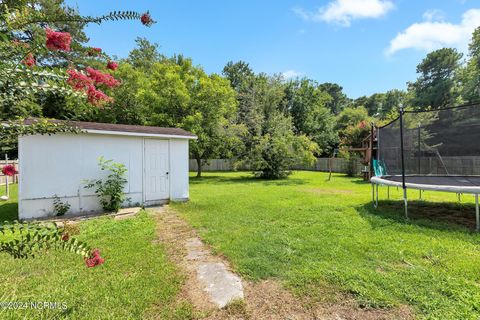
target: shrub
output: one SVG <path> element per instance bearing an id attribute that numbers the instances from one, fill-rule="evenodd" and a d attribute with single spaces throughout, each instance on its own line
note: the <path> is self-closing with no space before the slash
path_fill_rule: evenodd
<path id="1" fill-rule="evenodd" d="M 54 195 L 54 201 L 53 199 L 54 208 L 54 212 L 56 216 L 62 216 L 66 214 L 70 208 L 72 206 L 67 202 L 62 202 L 60 198 L 56 195 Z"/>
<path id="2" fill-rule="evenodd" d="M 115 162 L 112 160 L 107 160 L 103 157 L 99 157 L 99 163 L 100 169 L 104 171 L 110 171 L 106 178 L 102 179 L 89 181 L 85 188 L 95 188 L 95 192 L 100 198 L 100 202 L 104 211 L 109 212 L 118 212 L 123 202 L 128 200 L 123 191 L 124 186 L 127 182 L 126 175 L 127 170 L 124 164 Z"/>
<path id="3" fill-rule="evenodd" d="M 266 121 L 264 135 L 259 138 L 251 153 L 247 162 L 251 167 L 257 177 L 269 179 L 276 179 L 283 178 L 290 174 L 289 170 L 292 166 L 301 164 L 310 165 L 315 161 L 314 153 L 318 150 L 318 146 L 304 135 L 296 136 L 293 131 L 293 127 L 291 119 L 279 113 L 273 115 Z"/>
<path id="4" fill-rule="evenodd" d="M 15 258 L 27 258 L 34 257 L 37 253 L 51 249 L 63 250 L 73 252 L 87 258 L 92 255 L 92 251 L 86 244 L 79 241 L 77 239 L 71 238 L 65 228 L 59 227 L 54 223 L 21 223 L 14 221 L 13 223 L 7 222 L 0 225 L 0 252 L 4 252 L 9 254 Z"/>

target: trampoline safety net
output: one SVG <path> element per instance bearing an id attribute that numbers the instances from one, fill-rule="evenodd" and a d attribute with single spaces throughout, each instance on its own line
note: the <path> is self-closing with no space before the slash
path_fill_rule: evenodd
<path id="1" fill-rule="evenodd" d="M 403 131 L 405 175 L 438 176 L 480 176 L 480 105 L 473 105 L 429 111 L 406 111 L 403 115 Z M 402 175 L 401 152 L 400 123 L 399 118 L 378 129 L 377 134 L 378 143 L 377 154 L 377 159 L 382 162 L 388 175 Z"/>

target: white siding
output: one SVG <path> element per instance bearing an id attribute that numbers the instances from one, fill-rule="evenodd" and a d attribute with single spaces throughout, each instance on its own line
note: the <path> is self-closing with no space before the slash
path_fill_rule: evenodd
<path id="1" fill-rule="evenodd" d="M 84 189 L 84 181 L 90 179 L 98 179 L 107 174 L 99 169 L 98 160 L 100 156 L 125 164 L 128 170 L 128 182 L 124 189 L 132 205 L 144 203 L 143 178 L 144 137 L 139 137 L 97 134 L 57 134 L 50 136 L 31 136 L 19 138 L 19 169 L 20 173 L 19 190 L 19 218 L 23 219 L 45 217 L 53 214 L 53 195 L 57 195 L 64 201 L 68 201 L 71 205 L 70 213 L 91 212 L 100 211 L 101 207 L 93 189 Z M 188 140 L 174 139 L 171 144 L 170 199 L 188 199 Z"/>
<path id="2" fill-rule="evenodd" d="M 170 189 L 171 191 L 170 198 L 175 201 L 186 201 L 189 197 L 189 144 L 188 140 L 183 140 L 172 139 L 170 142 Z"/>

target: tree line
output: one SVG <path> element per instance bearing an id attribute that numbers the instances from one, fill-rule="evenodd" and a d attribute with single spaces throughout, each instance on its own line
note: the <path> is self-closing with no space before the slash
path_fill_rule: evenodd
<path id="1" fill-rule="evenodd" d="M 311 163 L 319 156 L 329 156 L 336 150 L 346 150 L 350 147 L 359 147 L 370 131 L 372 123 L 382 124 L 397 116 L 400 103 L 411 109 L 434 109 L 466 103 L 473 103 L 480 100 L 480 27 L 475 30 L 466 56 L 452 48 L 443 48 L 429 53 L 417 67 L 418 79 L 407 84 L 407 90 L 394 89 L 387 92 L 350 99 L 338 83 L 319 83 L 307 78 L 286 79 L 280 74 L 255 73 L 246 61 L 228 62 L 220 74 L 208 74 L 190 59 L 182 55 L 166 56 L 159 51 L 159 46 L 143 38 L 137 38 L 135 47 L 126 58 L 118 60 L 112 73 L 121 83 L 115 89 L 105 88 L 105 92 L 113 101 L 100 107 L 88 103 L 87 99 L 78 95 L 58 92 L 35 92 L 3 107 L 0 111 L 2 119 L 37 117 L 158 126 L 181 127 L 199 136 L 190 146 L 191 157 L 197 160 L 200 177 L 202 164 L 213 158 L 230 158 L 249 165 L 258 176 L 266 178 L 277 178 L 285 176 L 292 164 Z M 82 25 L 70 23 L 61 26 L 82 41 L 86 41 Z M 62 61 L 52 60 L 47 53 L 35 57 L 39 64 L 44 60 L 51 65 L 66 68 Z M 57 5 L 62 1 L 46 1 L 57 9 L 73 10 Z"/>

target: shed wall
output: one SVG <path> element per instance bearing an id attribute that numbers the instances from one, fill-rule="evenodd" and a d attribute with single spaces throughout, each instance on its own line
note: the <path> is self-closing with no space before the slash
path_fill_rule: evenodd
<path id="1" fill-rule="evenodd" d="M 19 190 L 19 218 L 24 219 L 45 217 L 53 214 L 53 196 L 58 195 L 63 201 L 67 201 L 71 206 L 70 213 L 85 213 L 101 211 L 99 200 L 92 189 L 84 189 L 86 180 L 103 178 L 107 173 L 99 169 L 98 160 L 100 156 L 125 164 L 127 168 L 128 182 L 125 187 L 125 192 L 130 199 L 124 206 L 140 204 L 144 202 L 144 196 L 143 192 L 144 138 L 128 136 L 92 134 L 57 134 L 50 136 L 27 136 L 19 139 L 19 169 L 20 173 Z M 188 140 L 178 140 L 172 139 L 170 145 L 171 150 L 170 161 L 170 199 L 188 199 Z"/>
<path id="2" fill-rule="evenodd" d="M 186 201 L 189 197 L 189 140 L 170 140 L 170 188 L 171 200 L 176 201 Z"/>

